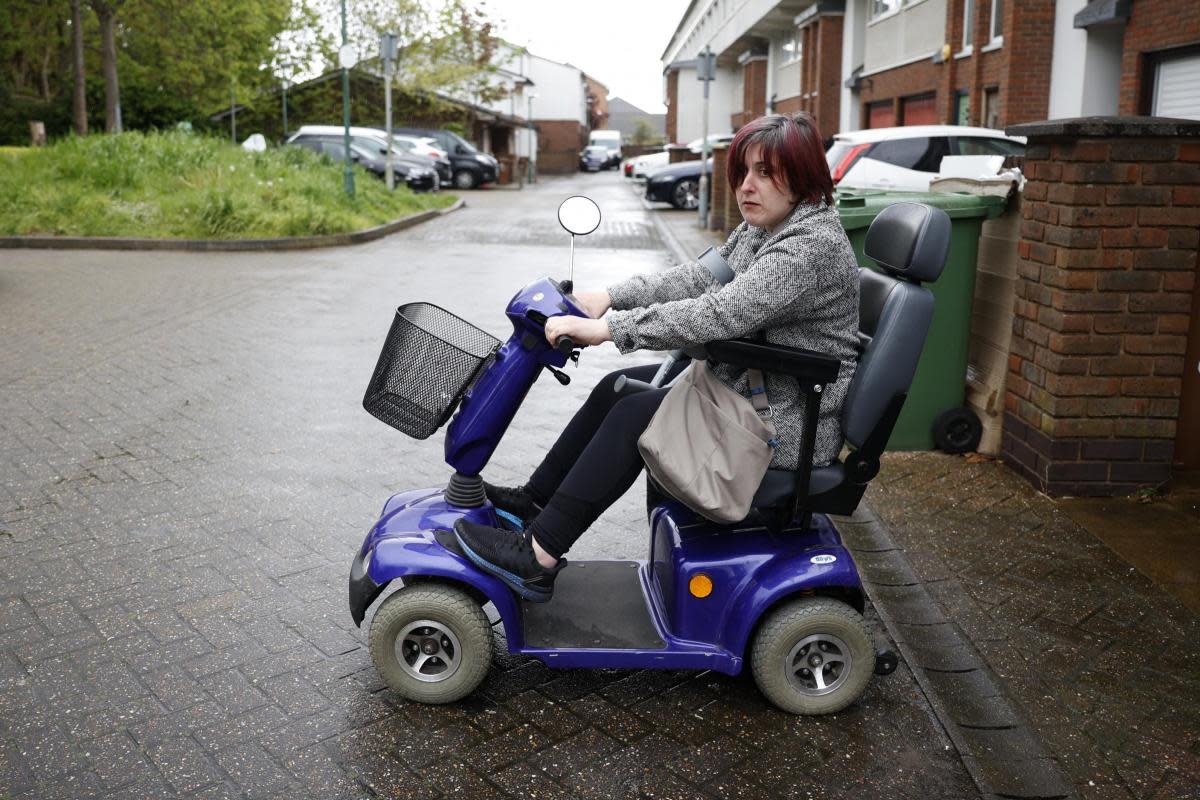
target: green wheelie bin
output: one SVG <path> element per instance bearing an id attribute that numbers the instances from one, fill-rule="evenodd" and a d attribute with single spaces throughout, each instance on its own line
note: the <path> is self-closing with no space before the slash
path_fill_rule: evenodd
<path id="1" fill-rule="evenodd" d="M 982 425 L 973 411 L 965 406 L 966 374 L 976 272 L 977 247 L 983 221 L 1003 214 L 1006 202 L 1002 197 L 952 193 L 885 192 L 866 190 L 840 190 L 835 193 L 839 214 L 860 266 L 875 267 L 862 253 L 867 229 L 881 210 L 896 202 L 920 202 L 944 210 L 952 221 L 951 242 L 946 265 L 940 279 L 929 286 L 935 298 L 934 314 L 926 344 L 907 399 L 888 444 L 890 450 L 931 450 L 936 446 L 949 452 L 967 452 L 978 445 Z"/>

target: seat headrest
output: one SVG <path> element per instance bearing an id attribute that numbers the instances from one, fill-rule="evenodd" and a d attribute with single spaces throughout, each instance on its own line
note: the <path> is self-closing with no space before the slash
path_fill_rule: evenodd
<path id="1" fill-rule="evenodd" d="M 897 202 L 883 209 L 869 226 L 864 245 L 864 254 L 875 262 L 887 273 L 919 282 L 935 282 L 944 268 L 950 243 L 951 223 L 945 211 L 921 203 Z"/>

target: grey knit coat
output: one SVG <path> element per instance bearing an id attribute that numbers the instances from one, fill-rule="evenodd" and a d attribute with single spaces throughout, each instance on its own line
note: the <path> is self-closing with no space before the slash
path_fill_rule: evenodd
<path id="1" fill-rule="evenodd" d="M 826 465 L 838 456 L 842 443 L 839 415 L 855 370 L 858 323 L 858 285 L 856 260 L 836 210 L 823 202 L 799 204 L 776 234 L 743 222 L 719 250 L 736 275 L 723 287 L 695 260 L 663 272 L 636 276 L 607 288 L 613 308 L 605 318 L 617 348 L 624 354 L 638 349 L 667 350 L 693 347 L 710 341 L 755 336 L 762 330 L 768 343 L 804 348 L 827 354 L 842 361 L 838 377 L 823 393 L 815 446 L 814 465 Z M 797 469 L 804 418 L 804 400 L 794 379 L 768 373 L 765 381 L 779 441 L 771 466 L 780 469 Z M 749 397 L 745 370 L 729 365 L 713 365 L 713 373 L 735 390 Z"/>

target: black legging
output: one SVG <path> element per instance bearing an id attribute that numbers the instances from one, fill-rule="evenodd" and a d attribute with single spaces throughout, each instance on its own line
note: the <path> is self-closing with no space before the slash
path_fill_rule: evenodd
<path id="1" fill-rule="evenodd" d="M 659 365 L 647 365 L 611 372 L 599 382 L 585 403 L 573 417 L 526 484 L 527 491 L 544 510 L 531 524 L 531 529 L 539 544 L 552 556 L 560 558 L 595 520 L 633 484 L 644 465 L 637 444 L 668 389 L 649 390 L 625 396 L 618 395 L 612 386 L 619 376 L 649 382 L 657 372 Z M 669 381 L 686 366 L 686 362 L 676 364 L 668 376 Z"/>

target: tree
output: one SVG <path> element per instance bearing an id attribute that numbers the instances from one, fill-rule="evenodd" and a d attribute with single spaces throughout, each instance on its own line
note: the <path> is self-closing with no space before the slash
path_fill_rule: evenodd
<path id="1" fill-rule="evenodd" d="M 5 0 L 0 5 L 0 62 L 3 66 L 3 79 L 15 95 L 38 98 L 45 102 L 52 101 L 61 87 L 59 67 L 64 52 L 66 7 L 65 0 L 50 0 L 44 3 L 33 0 Z"/>
<path id="2" fill-rule="evenodd" d="M 469 0 L 444 0 L 435 6 L 423 0 L 356 0 L 348 8 L 347 41 L 357 49 L 361 62 L 379 59 L 380 35 L 386 32 L 397 33 L 399 54 L 395 80 L 402 89 L 421 92 L 463 93 L 476 96 L 483 100 L 495 99 L 487 78 L 496 71 L 493 62 L 499 40 L 493 34 L 494 25 L 484 8 Z M 327 25 L 315 34 L 320 38 L 327 67 L 332 69 L 340 43 L 340 0 L 314 0 L 314 7 Z M 335 29 L 329 27 L 329 21 L 339 21 Z"/>
<path id="3" fill-rule="evenodd" d="M 118 133 L 123 129 L 121 121 L 116 39 L 117 13 L 126 0 L 88 0 L 100 23 L 102 48 L 102 72 L 104 77 L 105 95 L 105 132 Z"/>
<path id="4" fill-rule="evenodd" d="M 81 0 L 70 0 L 71 7 L 73 87 L 73 126 L 76 133 L 81 136 L 87 135 L 88 129 L 86 94 L 86 81 L 82 7 Z"/>
<path id="5" fill-rule="evenodd" d="M 181 99 L 200 117 L 228 104 L 231 84 L 238 87 L 238 103 L 247 103 L 275 83 L 269 67 L 276 59 L 275 41 L 288 27 L 292 0 L 207 0 L 201 3 L 184 0 L 130 0 L 123 17 L 122 74 L 137 85 L 143 110 L 154 112 L 155 107 L 169 114 L 187 113 L 180 108 Z"/>
<path id="6" fill-rule="evenodd" d="M 658 135 L 648 121 L 643 118 L 639 118 L 636 123 L 634 131 L 631 137 L 631 142 L 636 145 L 642 145 L 649 144 L 659 139 Z"/>

